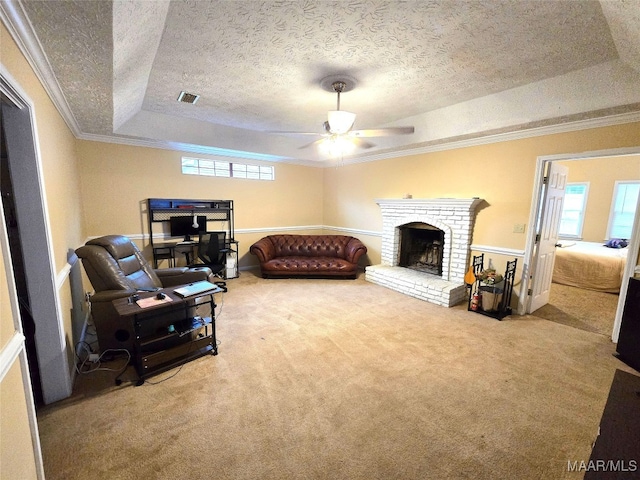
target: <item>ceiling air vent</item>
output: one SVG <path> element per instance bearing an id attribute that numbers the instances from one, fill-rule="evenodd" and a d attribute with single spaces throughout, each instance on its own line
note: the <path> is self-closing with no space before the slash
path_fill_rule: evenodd
<path id="1" fill-rule="evenodd" d="M 188 93 L 184 91 L 182 91 L 179 96 L 177 100 L 184 103 L 195 104 L 199 98 L 199 95 Z"/>

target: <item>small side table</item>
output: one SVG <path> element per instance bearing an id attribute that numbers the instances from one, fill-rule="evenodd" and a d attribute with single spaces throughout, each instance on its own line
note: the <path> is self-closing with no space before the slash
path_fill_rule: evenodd
<path id="1" fill-rule="evenodd" d="M 132 360 L 139 377 L 137 385 L 142 385 L 145 378 L 165 371 L 207 354 L 218 355 L 215 327 L 215 303 L 214 294 L 223 291 L 216 286 L 210 290 L 186 298 L 173 293 L 178 286 L 163 289 L 156 292 L 138 293 L 137 298 L 131 297 L 121 298 L 113 301 L 113 306 L 120 317 L 127 321 L 133 320 L 135 334 Z M 207 306 L 210 310 L 210 316 L 200 316 L 197 311 Z M 160 293 L 164 298 L 157 298 Z M 116 383 L 121 383 L 117 378 Z"/>

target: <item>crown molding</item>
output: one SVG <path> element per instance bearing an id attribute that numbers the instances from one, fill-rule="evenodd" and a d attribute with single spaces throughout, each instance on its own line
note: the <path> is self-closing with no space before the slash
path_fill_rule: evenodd
<path id="1" fill-rule="evenodd" d="M 213 156 L 219 159 L 234 160 L 240 159 L 244 160 L 259 161 L 278 163 L 292 163 L 308 166 L 319 167 L 323 165 L 318 162 L 304 160 L 300 160 L 287 157 L 256 153 L 254 152 L 244 152 L 236 151 L 235 155 L 232 151 L 226 151 L 224 154 L 216 153 L 217 148 L 193 144 L 119 136 L 112 136 L 106 135 L 81 133 L 75 137 L 81 140 L 91 141 L 141 147 L 151 148 Z"/>
<path id="2" fill-rule="evenodd" d="M 629 123 L 640 122 L 640 111 L 570 122 L 561 124 L 538 127 L 503 133 L 481 136 L 473 138 L 442 143 L 435 145 L 393 151 L 352 158 L 345 158 L 342 163 L 347 164 L 353 164 L 423 154 L 470 147 L 548 135 L 612 126 Z"/>
<path id="3" fill-rule="evenodd" d="M 0 17 L 13 39 L 31 67 L 56 108 L 75 137 L 79 138 L 81 131 L 75 117 L 72 112 L 57 80 L 50 64 L 27 16 L 20 2 L 13 0 L 2 0 L 0 4 Z"/>
<path id="4" fill-rule="evenodd" d="M 640 112 L 633 112 L 546 126 L 520 129 L 516 131 L 485 135 L 479 133 L 477 137 L 461 140 L 442 140 L 437 144 L 413 148 L 405 148 L 355 157 L 346 157 L 339 160 L 329 159 L 318 161 L 270 155 L 264 155 L 248 152 L 244 157 L 240 151 L 237 156 L 219 154 L 211 147 L 192 144 L 110 135 L 89 134 L 82 132 L 74 115 L 71 110 L 42 47 L 19 0 L 1 0 L 0 5 L 0 18 L 38 78 L 67 125 L 76 138 L 84 140 L 211 155 L 221 158 L 242 158 L 246 160 L 254 160 L 285 163 L 322 168 L 375 161 L 430 153 L 535 137 L 636 122 L 640 122 Z"/>
<path id="5" fill-rule="evenodd" d="M 334 167 L 338 165 L 344 165 L 362 163 L 457 149 L 556 134 L 640 122 L 640 111 L 621 114 L 560 124 L 476 137 L 469 139 L 446 142 L 424 147 L 403 149 L 381 153 L 337 160 L 329 159 L 322 161 L 317 161 L 265 155 L 263 159 L 258 156 L 240 156 L 234 157 L 212 153 L 210 147 L 191 144 L 162 141 L 146 139 L 89 134 L 78 134 L 77 138 L 85 140 L 145 147 L 210 155 L 220 158 L 239 158 L 300 165 L 322 168 Z"/>
<path id="6" fill-rule="evenodd" d="M 77 134 L 76 137 L 83 140 L 111 143 L 201 154 L 211 155 L 221 158 L 241 158 L 245 160 L 258 160 L 323 168 L 334 167 L 340 165 L 356 164 L 457 149 L 556 134 L 631 123 L 640 122 L 640 111 L 555 125 L 525 129 L 517 131 L 481 136 L 469 139 L 445 142 L 434 145 L 416 148 L 401 149 L 387 152 L 337 160 L 329 159 L 322 161 L 317 161 L 267 155 L 262 159 L 258 153 L 247 156 L 239 155 L 235 157 L 213 153 L 209 147 L 192 144 L 113 136 L 90 134 Z"/>

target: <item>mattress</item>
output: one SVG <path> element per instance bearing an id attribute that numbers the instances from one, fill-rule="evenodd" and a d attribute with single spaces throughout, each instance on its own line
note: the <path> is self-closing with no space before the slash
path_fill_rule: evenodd
<path id="1" fill-rule="evenodd" d="M 611 293 L 619 293 L 625 267 L 628 248 L 617 249 L 605 247 L 602 243 L 592 242 L 561 242 L 556 251 L 552 282 L 592 290 Z"/>

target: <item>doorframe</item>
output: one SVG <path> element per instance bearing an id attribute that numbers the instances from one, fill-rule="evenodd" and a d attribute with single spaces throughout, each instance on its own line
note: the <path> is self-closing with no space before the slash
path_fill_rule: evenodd
<path id="1" fill-rule="evenodd" d="M 530 297 L 527 293 L 533 284 L 532 273 L 531 269 L 534 261 L 535 245 L 535 240 L 538 228 L 538 218 L 541 206 L 545 172 L 548 164 L 552 162 L 563 161 L 586 160 L 604 157 L 612 157 L 640 155 L 640 146 L 601 150 L 567 154 L 547 155 L 537 157 L 534 178 L 532 201 L 528 224 L 534 228 L 529 228 L 525 249 L 520 293 L 518 303 L 518 314 L 530 313 Z M 617 343 L 628 280 L 634 270 L 636 259 L 632 256 L 628 256 L 625 267 L 613 329 L 611 337 L 613 342 Z M 637 252 L 640 248 L 640 208 L 636 214 L 634 223 L 633 234 L 628 247 L 632 251 Z"/>
<path id="2" fill-rule="evenodd" d="M 20 162 L 12 161 L 9 153 L 10 167 L 18 166 L 19 172 L 12 178 L 16 190 L 21 192 L 22 200 L 19 204 L 16 195 L 16 206 L 19 217 L 22 209 L 22 218 L 29 218 L 28 222 L 24 221 L 20 224 L 22 249 L 31 253 L 25 258 L 25 269 L 28 280 L 28 291 L 36 325 L 36 347 L 41 376 L 42 391 L 45 405 L 69 397 L 72 392 L 72 375 L 68 355 L 61 306 L 55 272 L 54 255 L 51 238 L 51 229 L 42 170 L 42 158 L 39 145 L 34 103 L 20 85 L 9 73 L 2 63 L 0 63 L 0 93 L 16 108 L 20 131 L 24 134 L 19 145 Z"/>
<path id="3" fill-rule="evenodd" d="M 5 376 L 14 366 L 17 362 L 20 366 L 24 394 L 26 401 L 26 412 L 29 426 L 37 478 L 43 480 L 45 476 L 34 395 L 30 386 L 29 362 L 27 358 L 25 340 L 22 329 L 16 284 L 12 273 L 13 269 L 8 236 L 5 223 L 4 209 L 2 207 L 2 200 L 0 196 L 0 253 L 3 257 L 6 283 L 8 291 L 14 326 L 14 333 L 5 345 L 0 345 L 0 384 L 4 380 Z"/>

